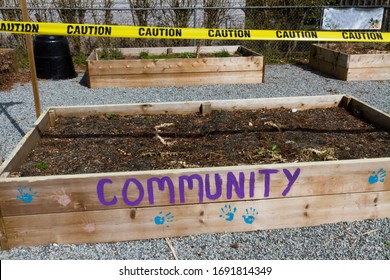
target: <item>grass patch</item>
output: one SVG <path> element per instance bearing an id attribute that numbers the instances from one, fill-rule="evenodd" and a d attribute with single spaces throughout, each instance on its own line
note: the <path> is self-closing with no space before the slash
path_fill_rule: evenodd
<path id="1" fill-rule="evenodd" d="M 183 58 L 196 58 L 196 53 L 188 52 L 176 53 L 164 54 L 154 55 L 150 54 L 146 51 L 144 51 L 140 53 L 140 59 L 164 59 Z M 207 54 L 203 54 L 202 57 L 231 57 L 230 53 L 226 50 L 221 51 Z"/>
<path id="2" fill-rule="evenodd" d="M 124 56 L 122 52 L 119 49 L 115 48 L 105 48 L 98 52 L 98 59 L 101 60 L 120 60 L 124 58 Z"/>
<path id="3" fill-rule="evenodd" d="M 37 164 L 36 163 L 35 168 L 36 168 L 40 170 L 45 170 L 49 168 L 49 165 L 48 164 L 44 162 L 41 162 Z"/>

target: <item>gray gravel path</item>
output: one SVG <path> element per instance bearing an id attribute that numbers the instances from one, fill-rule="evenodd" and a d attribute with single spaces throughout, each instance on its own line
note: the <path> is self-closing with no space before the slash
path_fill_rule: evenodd
<path id="1" fill-rule="evenodd" d="M 348 82 L 340 81 L 311 70 L 304 65 L 266 65 L 265 83 L 258 85 L 240 85 L 150 88 L 119 88 L 91 89 L 87 88 L 82 74 L 77 78 L 64 81 L 40 80 L 39 85 L 42 108 L 61 105 L 80 105 L 156 102 L 274 97 L 344 94 L 352 95 L 390 114 L 390 81 L 366 81 Z M 206 234 L 179 238 L 170 238 L 179 259 L 386 259 L 390 259 L 390 246 L 385 244 L 390 241 L 390 219 L 346 223 L 339 223 L 307 228 L 262 231 L 247 233 Z M 172 259 L 173 255 L 165 239 L 154 240 L 93 244 L 71 245 L 56 245 L 32 247 L 21 247 L 6 251 L 0 251 L 0 259 Z M 35 112 L 31 84 L 17 85 L 11 92 L 0 92 L 0 156 L 7 158 L 15 146 L 32 126 L 35 119 Z"/>

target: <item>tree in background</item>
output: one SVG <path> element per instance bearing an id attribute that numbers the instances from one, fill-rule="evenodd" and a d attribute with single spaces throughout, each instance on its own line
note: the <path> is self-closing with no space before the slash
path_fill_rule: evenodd
<path id="1" fill-rule="evenodd" d="M 86 24 L 86 14 L 89 8 L 94 8 L 95 0 L 52 0 L 52 3 L 56 9 L 58 13 L 60 19 L 63 23 L 67 23 Z M 81 37 L 77 36 L 69 38 L 70 43 L 73 47 L 71 48 L 76 56 L 82 52 L 82 46 Z"/>
<path id="2" fill-rule="evenodd" d="M 259 29 L 272 30 L 276 29 L 293 30 L 316 30 L 320 25 L 322 10 L 319 6 L 329 5 L 333 5 L 337 4 L 337 1 L 329 0 L 247 0 L 243 10 L 245 14 L 245 29 Z M 274 54 L 278 50 L 279 52 L 288 56 L 292 53 L 301 49 L 307 49 L 307 42 L 298 42 L 270 41 L 268 42 L 262 42 L 256 46 L 257 48 L 264 52 L 270 52 Z"/>
<path id="3" fill-rule="evenodd" d="M 23 51 L 26 51 L 25 43 L 25 39 L 23 35 L 12 34 L 11 36 L 7 36 L 3 34 L 0 34 L 0 47 L 6 47 L 10 45 L 16 45 L 18 50 L 19 49 Z M 1 13 L 3 20 L 8 21 L 22 21 L 22 14 L 20 9 L 17 10 L 13 9 L 9 9 L 5 10 L 1 10 Z M 0 7 L 11 8 L 16 7 L 20 7 L 20 1 L 18 0 L 0 0 Z"/>
<path id="4" fill-rule="evenodd" d="M 152 14 L 152 9 L 156 7 L 155 1 L 147 0 L 143 1 L 139 0 L 128 0 L 132 15 L 133 23 L 136 26 L 146 26 L 149 24 L 150 18 Z"/>

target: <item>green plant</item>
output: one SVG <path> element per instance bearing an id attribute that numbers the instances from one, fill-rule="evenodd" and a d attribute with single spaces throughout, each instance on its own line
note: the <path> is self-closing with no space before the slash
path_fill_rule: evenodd
<path id="1" fill-rule="evenodd" d="M 37 164 L 34 166 L 38 169 L 42 170 L 46 170 L 49 166 L 50 165 L 44 162 L 41 162 Z"/>
<path id="2" fill-rule="evenodd" d="M 102 50 L 98 52 L 98 59 L 101 60 L 119 60 L 124 58 L 123 54 L 120 49 L 114 48 L 103 48 Z"/>
<path id="3" fill-rule="evenodd" d="M 260 148 L 256 150 L 256 154 L 260 155 L 269 154 L 276 154 L 278 153 L 277 149 L 277 145 L 272 145 L 270 149 L 268 149 Z"/>
<path id="4" fill-rule="evenodd" d="M 149 53 L 146 51 L 142 51 L 140 54 L 140 59 L 148 59 L 149 57 Z"/>
<path id="5" fill-rule="evenodd" d="M 114 114 L 108 113 L 104 115 L 105 118 L 110 119 L 114 117 Z"/>
<path id="6" fill-rule="evenodd" d="M 145 121 L 148 123 L 152 123 L 153 121 L 152 117 L 148 116 L 145 118 Z"/>
<path id="7" fill-rule="evenodd" d="M 86 64 L 87 56 L 83 54 L 80 54 L 72 57 L 73 61 L 74 64 L 77 65 L 81 66 Z"/>
<path id="8" fill-rule="evenodd" d="M 390 250 L 390 241 L 387 240 L 383 242 L 389 247 Z"/>
<path id="9" fill-rule="evenodd" d="M 263 155 L 265 152 L 265 150 L 263 149 L 259 149 L 255 152 L 259 155 Z"/>
<path id="10" fill-rule="evenodd" d="M 192 53 L 188 52 L 185 52 L 181 53 L 177 56 L 180 58 L 193 58 L 196 56 Z"/>
<path id="11" fill-rule="evenodd" d="M 225 50 L 221 50 L 221 51 L 209 54 L 210 57 L 229 57 L 231 56 L 229 52 L 228 51 L 224 49 Z"/>

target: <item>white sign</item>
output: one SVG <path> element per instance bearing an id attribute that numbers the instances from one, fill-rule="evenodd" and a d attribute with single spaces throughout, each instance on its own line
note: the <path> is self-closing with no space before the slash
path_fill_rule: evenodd
<path id="1" fill-rule="evenodd" d="M 323 16 L 322 27 L 323 30 L 380 30 L 382 26 L 382 22 L 383 18 L 384 8 L 325 8 Z"/>

